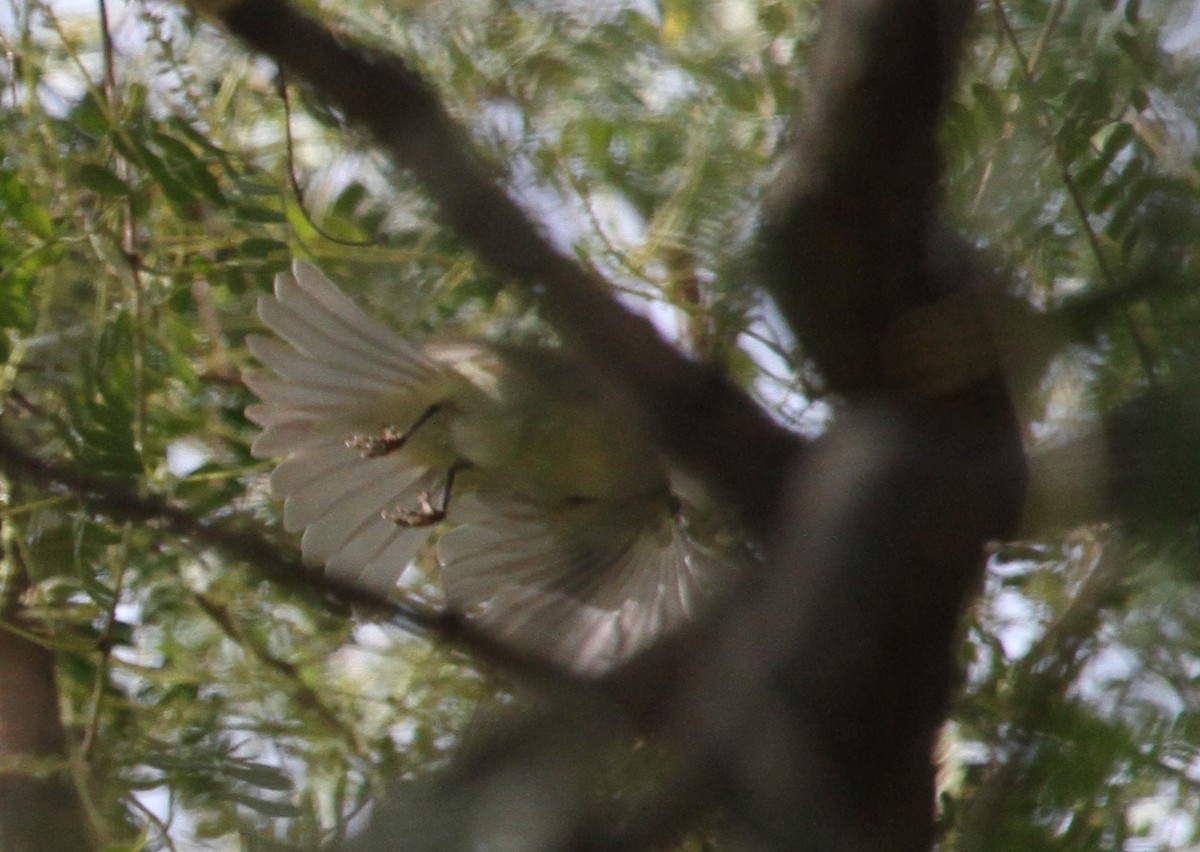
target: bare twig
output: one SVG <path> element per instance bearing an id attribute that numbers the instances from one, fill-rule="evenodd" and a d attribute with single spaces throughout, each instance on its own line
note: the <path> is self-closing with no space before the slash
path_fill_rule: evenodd
<path id="1" fill-rule="evenodd" d="M 377 243 L 374 239 L 354 240 L 340 238 L 330 233 L 317 223 L 307 205 L 304 192 L 298 177 L 295 153 L 295 141 L 292 124 L 292 105 L 285 76 L 281 73 L 278 78 L 276 88 L 284 109 L 285 169 L 289 186 L 302 215 L 309 224 L 322 239 L 335 244 L 347 247 L 367 247 Z"/>
<path id="2" fill-rule="evenodd" d="M 257 530 L 254 523 L 239 524 L 235 518 L 215 520 L 197 516 L 189 510 L 158 496 L 137 494 L 114 482 L 73 468 L 39 459 L 0 431 L 0 469 L 11 476 L 70 494 L 90 509 L 122 521 L 135 521 L 212 547 L 230 558 L 247 564 L 261 576 L 296 592 L 314 594 L 331 606 L 346 608 L 354 606 L 385 614 L 392 621 L 427 638 L 467 652 L 479 662 L 522 677 L 529 682 L 568 685 L 574 678 L 557 668 L 516 653 L 482 633 L 454 610 L 436 610 L 403 598 L 384 599 L 349 582 L 343 582 L 302 565 L 297 558 L 287 556 L 278 544 Z"/>
<path id="3" fill-rule="evenodd" d="M 339 737 L 357 754 L 364 754 L 364 744 L 360 741 L 357 731 L 341 718 L 304 679 L 298 666 L 273 654 L 264 644 L 248 634 L 239 624 L 237 619 L 228 606 L 211 595 L 195 591 L 191 596 L 195 603 L 224 634 L 266 669 L 280 676 L 297 700 L 297 705 L 311 712 L 332 732 Z"/>
<path id="4" fill-rule="evenodd" d="M 143 270 L 138 241 L 138 222 L 132 199 L 127 197 L 120 202 L 120 250 L 128 270 L 135 321 L 132 325 L 133 343 L 133 440 L 139 455 L 144 446 L 147 415 L 147 401 L 145 387 L 145 310 Z M 102 38 L 103 58 L 102 90 L 107 108 L 115 115 L 119 113 L 115 55 L 106 0 L 98 0 L 98 15 Z M 129 182 L 132 175 L 132 164 L 119 153 L 114 153 L 116 174 L 123 181 Z"/>

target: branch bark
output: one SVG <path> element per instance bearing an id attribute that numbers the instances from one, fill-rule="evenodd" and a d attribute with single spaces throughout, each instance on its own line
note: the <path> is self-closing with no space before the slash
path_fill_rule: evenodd
<path id="1" fill-rule="evenodd" d="M 963 31 L 972 8 L 971 0 L 830 0 L 811 61 L 806 103 L 780 178 L 766 204 L 767 225 L 763 233 L 763 274 L 769 290 L 802 343 L 805 354 L 816 362 L 832 390 L 859 398 L 895 390 L 880 355 L 886 329 L 902 314 L 967 282 L 946 280 L 965 273 L 954 257 L 954 240 L 939 226 L 940 158 L 936 136 L 944 97 L 953 85 Z"/>
<path id="2" fill-rule="evenodd" d="M 1026 478 L 1020 433 L 1000 370 L 917 400 L 884 360 L 891 329 L 908 313 L 975 282 L 965 245 L 940 220 L 940 157 L 936 138 L 942 107 L 954 81 L 969 0 L 829 0 L 814 55 L 805 112 L 769 203 L 763 235 L 764 278 L 807 355 L 848 403 L 842 416 L 797 476 L 784 516 L 793 520 L 775 543 L 773 572 L 721 631 L 715 669 L 733 675 L 754 629 L 762 645 L 756 698 L 747 684 L 731 691 L 742 730 L 775 731 L 750 753 L 717 755 L 721 770 L 754 809 L 749 820 L 770 844 L 818 826 L 812 849 L 929 849 L 932 839 L 932 743 L 944 719 L 955 678 L 954 650 L 962 610 L 982 577 L 983 544 L 1015 532 Z M 769 756 L 778 770 L 770 790 L 755 784 L 750 756 Z M 734 626 L 774 624 L 780 636 L 761 637 L 761 629 Z"/>
<path id="3" fill-rule="evenodd" d="M 81 852 L 94 848 L 84 808 L 67 770 L 68 760 L 67 741 L 60 710 L 53 652 L 0 625 L 0 754 L 0 848 L 8 852 Z M 5 591 L 7 602 L 0 615 L 5 623 L 20 622 L 19 594 L 23 583 L 13 580 Z M 33 770 L 38 762 L 60 765 L 57 771 Z"/>

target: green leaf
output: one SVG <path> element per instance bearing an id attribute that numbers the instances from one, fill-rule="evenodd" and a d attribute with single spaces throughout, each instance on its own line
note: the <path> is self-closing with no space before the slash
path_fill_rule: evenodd
<path id="1" fill-rule="evenodd" d="M 109 122 L 104 109 L 91 91 L 87 91 L 72 109 L 69 116 L 71 126 L 85 131 L 96 137 L 102 137 L 107 134 L 110 128 Z"/>
<path id="2" fill-rule="evenodd" d="M 218 768 L 221 773 L 242 782 L 261 789 L 271 790 L 281 792 L 290 792 L 295 786 L 291 777 L 285 772 L 277 767 L 259 763 L 245 762 L 247 763 L 222 763 Z"/>
<path id="3" fill-rule="evenodd" d="M 189 314 L 196 309 L 196 302 L 193 295 L 192 290 L 189 286 L 177 286 L 172 288 L 167 300 L 168 307 L 173 311 L 180 314 Z"/>
<path id="4" fill-rule="evenodd" d="M 133 191 L 131 187 L 111 170 L 103 165 L 89 163 L 80 166 L 76 173 L 77 178 L 85 187 L 102 196 L 109 197 L 133 197 Z"/>
<path id="5" fill-rule="evenodd" d="M 249 808 L 270 817 L 283 818 L 292 818 L 300 815 L 301 811 L 298 806 L 290 802 L 264 799 L 236 792 L 230 792 L 226 794 L 229 799 L 235 803 Z"/>
<path id="6" fill-rule="evenodd" d="M 1116 156 L 1134 139 L 1134 130 L 1128 123 L 1119 122 L 1114 125 L 1104 141 L 1099 153 L 1082 167 L 1075 176 L 1078 185 L 1084 189 L 1090 189 L 1099 183 Z"/>
<path id="7" fill-rule="evenodd" d="M 244 268 L 233 264 L 227 264 L 212 279 L 214 284 L 221 284 L 236 296 L 245 292 L 248 286 L 248 281 Z"/>
<path id="8" fill-rule="evenodd" d="M 222 159 L 227 158 L 227 152 L 215 144 L 209 136 L 199 131 L 180 115 L 172 115 L 166 124 L 195 145 Z"/>
<path id="9" fill-rule="evenodd" d="M 210 172 L 207 166 L 187 144 L 165 133 L 153 134 L 153 139 L 165 162 L 169 164 L 173 175 L 183 184 L 196 194 L 219 206 L 224 206 L 227 202 L 218 182 Z"/>
<path id="10" fill-rule="evenodd" d="M 232 212 L 235 217 L 244 222 L 264 224 L 281 224 L 287 221 L 285 217 L 280 211 L 257 205 L 239 204 L 234 207 Z"/>
<path id="11" fill-rule="evenodd" d="M 349 219 L 354 216 L 367 194 L 366 188 L 359 181 L 351 181 L 339 194 L 331 209 L 333 215 Z"/>
<path id="12" fill-rule="evenodd" d="M 54 236 L 53 224 L 47 211 L 33 199 L 29 190 L 16 173 L 10 170 L 0 170 L 0 202 L 13 219 L 34 235 L 42 239 L 49 239 Z"/>
<path id="13" fill-rule="evenodd" d="M 58 263 L 63 255 L 62 246 L 56 243 L 42 245 L 37 250 L 7 257 L 0 256 L 0 328 L 29 329 L 32 325 L 35 317 L 31 293 L 40 273 Z"/>
<path id="14" fill-rule="evenodd" d="M 66 395 L 65 400 L 77 455 L 88 469 L 106 476 L 131 482 L 142 473 L 141 459 L 136 447 L 134 428 L 135 392 L 133 346 L 133 320 L 127 312 L 121 312 L 101 333 L 92 352 L 82 365 L 82 385 L 76 392 Z"/>
<path id="15" fill-rule="evenodd" d="M 238 247 L 238 252 L 248 257 L 257 258 L 265 258 L 272 254 L 287 253 L 287 244 L 281 241 L 262 237 L 253 237 L 242 241 Z"/>
<path id="16" fill-rule="evenodd" d="M 993 132 L 998 131 L 1006 121 L 1006 109 L 995 89 L 982 84 L 975 84 L 971 88 L 974 103 L 982 115 L 986 117 L 987 123 Z"/>
<path id="17" fill-rule="evenodd" d="M 185 217 L 189 216 L 189 209 L 197 201 L 197 195 L 185 184 L 176 177 L 159 156 L 142 143 L 134 142 L 135 159 L 145 169 L 171 205 Z"/>

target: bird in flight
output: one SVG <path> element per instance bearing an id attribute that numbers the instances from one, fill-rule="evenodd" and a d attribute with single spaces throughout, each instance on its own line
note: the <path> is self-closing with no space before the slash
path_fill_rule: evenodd
<path id="1" fill-rule="evenodd" d="M 302 532 L 304 562 L 385 596 L 415 576 L 407 569 L 433 534 L 445 602 L 515 649 L 593 676 L 609 670 L 689 620 L 731 573 L 731 559 L 692 535 L 685 503 L 672 491 L 670 476 L 637 414 L 624 398 L 563 349 L 478 341 L 408 340 L 363 312 L 313 265 L 296 260 L 292 272 L 277 275 L 273 295 L 260 297 L 257 315 L 274 336 L 251 335 L 247 346 L 265 369 L 246 372 L 245 383 L 260 401 L 247 407 L 247 417 L 262 428 L 251 448 L 256 457 L 281 459 L 269 479 L 273 493 L 284 500 L 284 528 Z"/>

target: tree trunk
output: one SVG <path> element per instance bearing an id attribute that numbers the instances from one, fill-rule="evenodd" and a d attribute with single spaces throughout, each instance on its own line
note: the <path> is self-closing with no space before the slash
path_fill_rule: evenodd
<path id="1" fill-rule="evenodd" d="M 0 629 L 0 806 L 0 852 L 80 852 L 92 848 L 81 800 L 65 771 L 42 771 L 51 763 L 67 761 L 66 737 L 61 718 L 54 672 L 54 655 L 43 646 L 7 630 Z M 4 621 L 10 624 L 17 620 L 10 611 Z"/>

